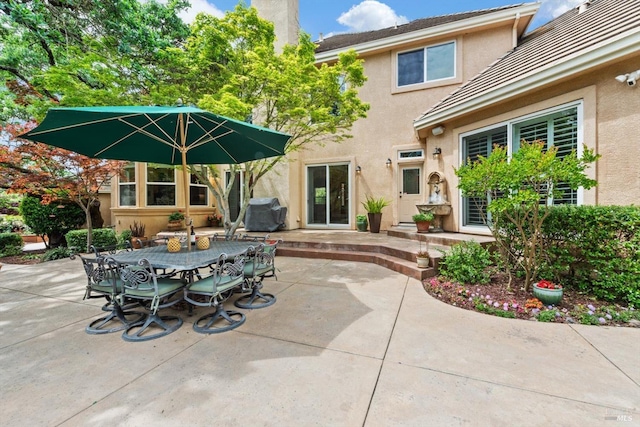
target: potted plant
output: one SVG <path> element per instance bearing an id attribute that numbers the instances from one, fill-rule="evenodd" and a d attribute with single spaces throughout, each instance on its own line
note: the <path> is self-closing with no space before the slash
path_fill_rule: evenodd
<path id="1" fill-rule="evenodd" d="M 209 228 L 210 227 L 218 227 L 222 225 L 222 218 L 220 214 L 214 213 L 215 214 L 208 215 L 207 219 Z"/>
<path id="2" fill-rule="evenodd" d="M 379 233 L 380 229 L 381 219 L 382 213 L 382 209 L 391 203 L 382 197 L 376 198 L 370 197 L 372 196 L 367 196 L 365 201 L 361 202 L 368 214 L 368 219 L 370 226 L 370 233 Z"/>
<path id="3" fill-rule="evenodd" d="M 533 295 L 538 299 L 545 305 L 554 305 L 558 304 L 561 300 L 563 295 L 563 289 L 562 285 L 556 284 L 550 281 L 546 280 L 541 280 L 538 282 L 533 284 Z"/>
<path id="4" fill-rule="evenodd" d="M 358 214 L 360 215 L 356 215 L 356 226 L 358 231 L 362 232 L 366 232 L 367 230 L 368 225 L 367 216 L 363 214 Z"/>
<path id="5" fill-rule="evenodd" d="M 420 247 L 416 255 L 417 266 L 420 268 L 428 268 L 429 266 L 429 262 L 430 258 L 428 250 L 428 242 L 425 249 L 422 248 L 422 243 L 420 240 Z"/>
<path id="6" fill-rule="evenodd" d="M 430 223 L 434 220 L 434 215 L 432 212 L 428 212 L 424 213 L 422 212 L 412 216 L 412 219 L 416 225 L 418 233 L 425 233 L 429 232 Z"/>
<path id="7" fill-rule="evenodd" d="M 145 231 L 146 226 L 141 222 L 134 221 L 134 223 L 129 226 L 131 233 L 131 243 L 134 248 L 139 249 L 141 246 L 139 240 L 146 240 Z"/>
<path id="8" fill-rule="evenodd" d="M 168 218 L 169 220 L 168 225 L 168 229 L 171 231 L 181 230 L 186 228 L 185 227 L 183 222 L 185 218 L 185 217 L 183 213 L 179 211 L 170 214 Z"/>

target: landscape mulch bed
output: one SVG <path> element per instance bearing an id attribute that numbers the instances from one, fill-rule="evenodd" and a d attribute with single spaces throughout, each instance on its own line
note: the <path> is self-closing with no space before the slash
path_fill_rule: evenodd
<path id="1" fill-rule="evenodd" d="M 426 292 L 432 296 L 446 303 L 460 308 L 497 316 L 536 321 L 614 326 L 640 327 L 640 310 L 629 309 L 622 306 L 599 300 L 573 289 L 565 288 L 561 302 L 555 306 L 545 306 L 533 296 L 532 291 L 524 291 L 524 280 L 515 278 L 509 291 L 507 289 L 508 277 L 499 274 L 491 277 L 490 283 L 477 285 L 463 285 L 449 282 L 441 278 L 431 278 L 423 281 L 423 286 Z"/>

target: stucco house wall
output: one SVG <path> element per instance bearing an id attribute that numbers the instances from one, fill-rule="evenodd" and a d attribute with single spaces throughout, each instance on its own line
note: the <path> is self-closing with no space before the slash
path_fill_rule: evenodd
<path id="1" fill-rule="evenodd" d="M 299 153 L 297 161 L 290 161 L 285 172 L 282 167 L 267 175 L 255 195 L 259 197 L 280 194 L 280 203 L 289 207 L 287 228 L 306 228 L 305 165 L 345 162 L 351 163 L 351 228 L 355 229 L 355 215 L 365 211 L 360 203 L 369 195 L 376 197 L 384 197 L 393 203 L 383 211 L 382 230 L 398 223 L 398 214 L 395 202 L 398 193 L 397 150 L 425 148 L 425 143 L 418 140 L 412 126 L 412 119 L 422 113 L 427 105 L 433 104 L 448 95 L 462 83 L 478 73 L 513 47 L 513 28 L 511 23 L 485 29 L 413 41 L 409 44 L 363 56 L 364 72 L 368 79 L 359 92 L 360 98 L 371 105 L 367 118 L 357 121 L 352 128 L 352 138 L 339 143 L 330 143 L 323 146 L 312 146 Z M 427 89 L 394 91 L 395 56 L 397 51 L 413 47 L 435 44 L 455 39 L 457 43 L 457 77 L 444 83 L 439 82 L 431 83 Z M 431 171 L 428 163 L 423 171 L 423 178 Z M 392 159 L 392 167 L 387 169 L 386 160 Z M 355 173 L 356 165 L 363 169 L 359 175 Z M 427 148 L 425 154 L 430 157 Z"/>

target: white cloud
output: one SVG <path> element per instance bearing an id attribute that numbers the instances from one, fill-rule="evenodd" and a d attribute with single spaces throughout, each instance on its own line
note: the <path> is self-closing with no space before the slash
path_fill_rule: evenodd
<path id="1" fill-rule="evenodd" d="M 540 7 L 539 13 L 545 20 L 549 20 L 557 17 L 573 8 L 578 6 L 586 0 L 542 0 L 541 9 Z"/>
<path id="2" fill-rule="evenodd" d="M 354 6 L 348 11 L 342 14 L 337 20 L 340 24 L 349 27 L 349 31 L 359 32 L 380 29 L 402 24 L 409 22 L 405 16 L 398 16 L 395 11 L 385 4 L 375 0 L 364 0 L 359 4 Z"/>
<path id="3" fill-rule="evenodd" d="M 202 12 L 218 17 L 224 17 L 224 12 L 219 9 L 214 5 L 210 3 L 206 0 L 190 0 L 191 7 L 185 11 L 179 12 L 179 17 L 185 22 L 189 24 L 193 22 L 195 18 L 198 13 Z M 169 0 L 158 0 L 161 4 L 166 4 Z"/>

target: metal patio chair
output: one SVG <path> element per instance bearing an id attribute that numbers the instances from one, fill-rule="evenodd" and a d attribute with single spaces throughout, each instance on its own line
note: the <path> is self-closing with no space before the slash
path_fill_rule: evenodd
<path id="1" fill-rule="evenodd" d="M 208 278 L 188 284 L 184 290 L 184 299 L 191 304 L 198 306 L 215 308 L 214 312 L 206 314 L 193 323 L 193 328 L 196 332 L 209 334 L 225 332 L 236 328 L 244 323 L 246 319 L 244 314 L 239 312 L 226 310 L 223 305 L 224 301 L 228 298 L 234 288 L 241 286 L 244 281 L 244 275 L 245 253 L 236 256 L 231 260 L 223 253 L 212 267 L 213 274 Z"/>
<path id="2" fill-rule="evenodd" d="M 87 278 L 87 282 L 85 294 L 83 299 L 105 298 L 106 302 L 102 309 L 109 314 L 91 322 L 85 329 L 88 334 L 103 334 L 122 331 L 135 324 L 141 324 L 146 314 L 123 308 L 118 297 L 123 291 L 123 285 L 121 280 L 117 276 L 117 272 L 109 267 L 106 263 L 104 257 L 89 258 L 78 254 L 77 256 L 81 259 Z"/>
<path id="3" fill-rule="evenodd" d="M 154 270 L 147 259 L 141 259 L 137 265 L 131 265 L 121 264 L 107 257 L 107 263 L 117 269 L 119 277 L 122 281 L 123 287 L 123 292 L 120 297 L 124 300 L 136 300 L 150 313 L 143 324 L 130 325 L 123 333 L 122 338 L 127 341 L 147 341 L 165 336 L 179 329 L 184 321 L 178 316 L 160 316 L 157 311 L 174 305 L 182 300 L 182 297 L 174 298 L 184 287 L 183 281 L 157 276 Z"/>
<path id="4" fill-rule="evenodd" d="M 264 278 L 271 277 L 276 277 L 275 270 L 275 258 L 278 241 L 268 241 L 265 243 L 259 243 L 253 251 L 249 250 L 244 269 L 244 278 L 243 291 L 251 292 L 239 298 L 234 303 L 237 307 L 247 309 L 254 309 L 267 307 L 275 303 L 276 299 L 275 295 L 261 292 Z"/>

